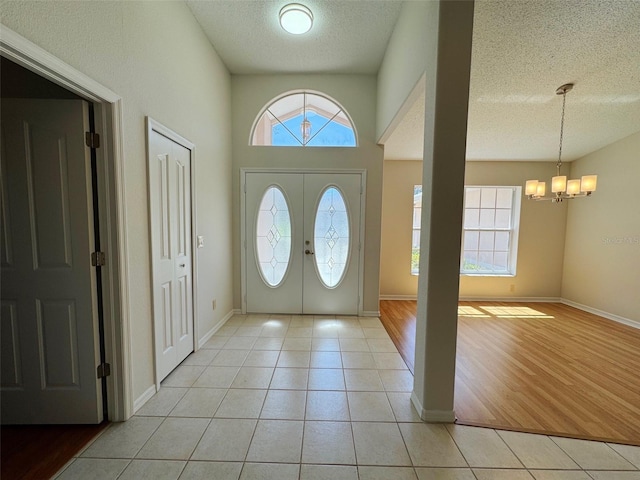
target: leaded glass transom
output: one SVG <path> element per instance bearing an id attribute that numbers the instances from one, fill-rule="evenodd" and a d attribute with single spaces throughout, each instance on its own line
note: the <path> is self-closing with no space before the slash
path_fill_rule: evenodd
<path id="1" fill-rule="evenodd" d="M 288 204 L 282 190 L 276 186 L 270 186 L 262 197 L 257 216 L 256 239 L 256 257 L 261 275 L 266 284 L 272 287 L 278 287 L 284 278 L 290 263 L 292 241 L 291 234 L 291 221 Z"/>
<path id="2" fill-rule="evenodd" d="M 325 286 L 329 288 L 336 288 L 344 276 L 348 262 L 350 241 L 349 216 L 343 195 L 337 188 L 332 186 L 326 189 L 321 196 L 316 212 L 314 228 L 315 261 L 319 277 Z"/>
<path id="3" fill-rule="evenodd" d="M 356 147 L 356 141 L 355 129 L 349 117 L 342 107 L 325 95 L 303 91 L 283 95 L 266 107 L 255 123 L 251 139 L 251 145 L 274 146 L 304 146 L 327 147 Z"/>

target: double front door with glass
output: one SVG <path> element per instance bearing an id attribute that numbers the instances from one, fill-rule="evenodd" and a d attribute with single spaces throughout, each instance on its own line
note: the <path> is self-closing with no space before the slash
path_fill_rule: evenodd
<path id="1" fill-rule="evenodd" d="M 244 172 L 245 218 L 245 303 L 247 312 L 254 313 L 358 314 L 360 288 L 361 208 L 364 180 L 363 173 L 264 173 Z"/>

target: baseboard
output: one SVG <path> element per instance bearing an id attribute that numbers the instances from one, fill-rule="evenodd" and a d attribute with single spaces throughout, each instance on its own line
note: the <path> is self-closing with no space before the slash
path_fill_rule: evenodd
<path id="1" fill-rule="evenodd" d="M 236 313 L 236 310 L 232 310 L 203 336 L 198 342 L 198 348 L 201 348 L 216 332 L 220 328 Z M 134 413 L 140 409 L 157 391 L 156 385 L 152 385 L 138 398 L 134 400 L 133 411 Z"/>
<path id="2" fill-rule="evenodd" d="M 240 315 L 242 314 L 242 310 L 240 309 L 233 309 L 232 312 L 234 315 Z"/>
<path id="3" fill-rule="evenodd" d="M 460 296 L 458 301 L 468 301 L 473 302 L 477 301 L 490 302 L 503 302 L 526 303 L 537 303 L 535 302 L 544 303 L 560 303 L 562 302 L 561 298 L 557 297 L 497 297 L 489 296 L 485 297 L 479 296 Z"/>
<path id="4" fill-rule="evenodd" d="M 420 417 L 421 418 L 424 411 L 422 404 L 415 393 L 415 391 L 414 390 L 411 394 L 410 399 L 416 411 Z"/>
<path id="5" fill-rule="evenodd" d="M 417 300 L 417 295 L 380 295 L 379 298 L 381 300 L 400 300 L 413 301 Z"/>
<path id="6" fill-rule="evenodd" d="M 360 316 L 365 317 L 378 317 L 380 316 L 380 312 L 378 311 L 362 311 L 360 315 Z"/>
<path id="7" fill-rule="evenodd" d="M 425 410 L 422 405 L 415 392 L 412 392 L 411 397 L 411 402 L 422 420 L 429 423 L 454 423 L 455 419 L 456 419 L 454 410 Z"/>
<path id="8" fill-rule="evenodd" d="M 208 331 L 204 336 L 199 339 L 198 344 L 198 349 L 202 347 L 233 315 L 236 314 L 236 310 L 233 309 L 227 313 L 224 318 L 223 318 Z"/>
<path id="9" fill-rule="evenodd" d="M 424 410 L 421 417 L 425 422 L 432 423 L 454 423 L 456 419 L 454 410 Z"/>
<path id="10" fill-rule="evenodd" d="M 154 384 L 149 387 L 143 394 L 134 401 L 133 410 L 134 414 L 157 392 L 156 385 Z"/>
<path id="11" fill-rule="evenodd" d="M 607 312 L 582 304 L 563 298 L 559 300 L 564 304 L 587 312 L 592 314 L 597 315 L 622 324 L 635 328 L 640 329 L 640 322 Z"/>
<path id="12" fill-rule="evenodd" d="M 506 297 L 484 296 L 460 296 L 458 301 L 474 301 L 497 302 L 506 302 L 523 303 L 530 302 L 558 303 L 562 302 L 562 299 L 558 297 Z M 417 300 L 417 295 L 380 295 L 380 300 Z"/>

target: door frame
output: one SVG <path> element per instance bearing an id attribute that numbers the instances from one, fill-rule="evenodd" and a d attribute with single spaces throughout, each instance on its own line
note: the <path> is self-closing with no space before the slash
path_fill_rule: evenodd
<path id="1" fill-rule="evenodd" d="M 0 32 L 0 55 L 93 103 L 96 132 L 101 136 L 101 147 L 97 149 L 99 212 L 101 244 L 106 252 L 106 264 L 102 267 L 103 281 L 102 291 L 103 297 L 105 361 L 111 365 L 111 374 L 107 377 L 107 402 L 108 418 L 112 421 L 124 421 L 132 415 L 134 410 L 132 376 L 130 323 L 129 280 L 129 261 L 127 237 L 126 196 L 124 179 L 123 102 L 120 96 L 2 24 Z"/>
<path id="2" fill-rule="evenodd" d="M 196 211 L 197 207 L 196 198 L 196 156 L 194 144 L 177 133 L 146 115 L 146 118 L 147 175 L 149 202 L 148 209 L 149 218 L 151 219 L 151 181 L 149 165 L 151 161 L 150 145 L 151 133 L 155 132 L 182 146 L 190 151 L 191 169 L 190 181 L 191 187 L 191 209 L 190 213 L 191 225 L 191 274 L 192 296 L 192 329 L 194 352 L 198 350 L 198 343 L 195 339 L 199 338 L 196 319 L 198 318 L 197 309 L 197 282 L 194 281 L 198 275 L 196 258 L 197 254 Z M 155 291 L 153 287 L 155 279 L 154 263 L 152 259 L 150 263 L 151 298 L 152 314 L 153 320 L 154 380 L 157 390 L 159 390 L 161 380 L 158 375 L 157 361 L 159 352 L 157 352 L 155 339 L 156 331 L 154 305 L 155 307 Z M 149 222 L 149 250 L 153 256 L 152 241 L 153 232 L 151 222 Z"/>
<path id="3" fill-rule="evenodd" d="M 246 267 L 247 263 L 246 240 L 246 175 L 253 173 L 275 174 L 279 173 L 286 174 L 356 174 L 361 176 L 361 200 L 360 204 L 359 245 L 358 288 L 358 315 L 363 316 L 364 274 L 365 226 L 365 215 L 367 175 L 367 169 L 345 169 L 317 168 L 305 169 L 283 168 L 240 168 L 240 235 L 241 269 L 241 314 L 247 314 L 247 302 L 246 298 L 247 290 L 247 280 Z"/>

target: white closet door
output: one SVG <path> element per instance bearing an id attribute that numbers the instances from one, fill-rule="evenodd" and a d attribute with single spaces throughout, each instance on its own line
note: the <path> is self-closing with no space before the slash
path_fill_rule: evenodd
<path id="1" fill-rule="evenodd" d="M 149 135 L 149 171 L 152 250 L 154 324 L 157 381 L 161 381 L 194 350 L 193 309 L 191 211 L 191 151 L 152 129 Z"/>
<path id="2" fill-rule="evenodd" d="M 93 215 L 91 195 L 90 149 L 85 146 L 85 133 L 88 129 L 88 104 L 80 100 L 52 100 L 2 99 L 2 105 L 1 244 L 2 275 L 1 284 L 1 399 L 2 423 L 21 424 L 70 423 L 98 423 L 102 421 L 102 394 L 96 370 L 99 363 L 99 345 L 95 271 L 90 261 L 93 245 Z"/>

